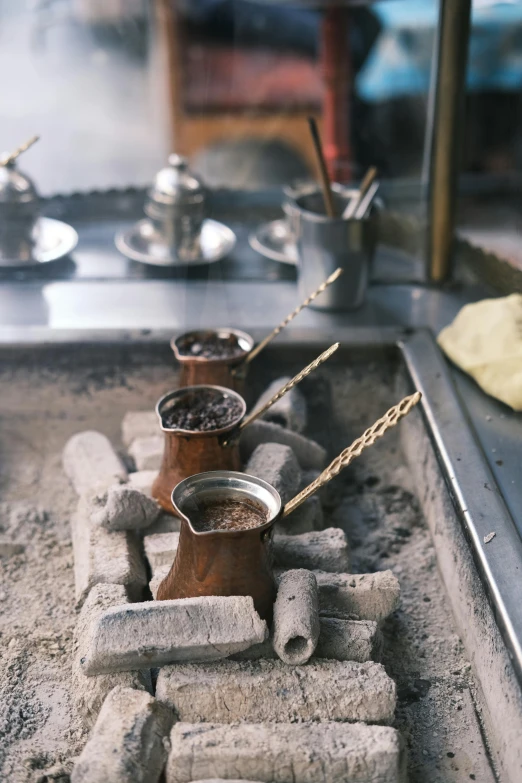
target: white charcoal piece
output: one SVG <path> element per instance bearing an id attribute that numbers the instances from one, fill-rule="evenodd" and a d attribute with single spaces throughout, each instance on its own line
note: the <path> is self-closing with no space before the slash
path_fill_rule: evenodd
<path id="1" fill-rule="evenodd" d="M 296 535 L 285 535 L 278 533 L 274 536 L 272 545 L 275 564 L 285 570 L 292 568 L 304 568 L 310 570 L 316 570 L 336 572 L 346 572 L 349 566 L 349 552 L 347 540 L 343 531 L 338 528 L 328 528 L 324 530 Z M 145 536 L 144 541 L 145 552 L 153 573 L 159 568 L 173 563 L 179 542 L 179 533 L 166 533 L 157 535 Z"/>
<path id="2" fill-rule="evenodd" d="M 376 621 L 353 621 L 335 618 L 320 617 L 320 633 L 318 643 L 315 652 L 316 657 L 324 659 L 333 659 L 343 661 L 355 661 L 360 663 L 372 660 L 377 661 L 381 658 L 382 642 Z"/>
<path id="3" fill-rule="evenodd" d="M 346 572 L 349 567 L 349 549 L 345 533 L 340 528 L 328 528 L 324 530 L 298 535 L 284 535 L 279 533 L 274 536 L 273 545 L 274 558 L 276 565 L 284 569 L 295 568 L 303 568 L 311 570 L 321 570 L 335 572 Z"/>
<path id="4" fill-rule="evenodd" d="M 90 634 L 82 651 L 81 664 L 85 674 L 92 675 L 151 667 L 156 667 L 179 661 L 211 661 L 226 657 L 263 641 L 268 635 L 267 626 L 254 609 L 253 599 L 249 596 L 203 596 L 203 597 L 136 603 L 113 607 L 103 612 L 90 627 Z"/>
<path id="5" fill-rule="evenodd" d="M 314 495 L 307 499 L 296 509 L 289 516 L 279 519 L 276 525 L 276 532 L 286 535 L 295 535 L 322 530 L 324 526 L 324 519 L 322 507 L 318 497 Z"/>
<path id="6" fill-rule="evenodd" d="M 396 702 L 395 684 L 380 664 L 315 659 L 302 666 L 289 666 L 279 660 L 238 661 L 226 660 L 212 663 L 182 664 L 162 668 L 157 679 L 156 697 L 174 710 L 181 721 L 196 722 L 230 722 L 241 721 L 257 723 L 270 722 L 284 723 L 298 721 L 336 721 L 380 723 L 392 723 Z"/>
<path id="7" fill-rule="evenodd" d="M 71 528 L 74 558 L 75 593 L 77 603 L 81 604 L 94 585 L 100 583 L 110 583 L 124 585 L 131 600 L 139 600 L 142 596 L 143 589 L 147 583 L 145 564 L 141 554 L 139 543 L 135 533 L 128 531 L 110 532 L 92 523 L 92 501 L 85 497 L 80 499 L 77 510 L 71 517 Z"/>
<path id="8" fill-rule="evenodd" d="M 111 531 L 132 530 L 140 530 L 148 528 L 159 516 L 161 509 L 155 501 L 140 491 L 128 485 L 118 485 L 110 487 L 103 497 L 97 497 L 96 508 L 92 515 L 92 522 Z"/>
<path id="9" fill-rule="evenodd" d="M 179 533 L 181 528 L 181 522 L 180 518 L 172 515 L 162 510 L 158 517 L 146 531 L 147 537 L 169 533 Z"/>
<path id="10" fill-rule="evenodd" d="M 222 778 L 229 780 L 239 778 L 275 783 L 403 783 L 404 761 L 398 730 L 388 727 L 328 722 L 324 723 L 264 724 L 202 724 L 181 722 L 175 724 L 170 735 L 171 746 L 166 769 L 166 783 L 189 783 L 195 779 Z"/>
<path id="11" fill-rule="evenodd" d="M 353 619 L 382 621 L 398 608 L 400 601 L 400 586 L 398 580 L 390 570 L 367 574 L 333 573 L 320 570 L 314 572 L 318 583 L 320 612 L 322 616 L 342 617 Z"/>
<path id="12" fill-rule="evenodd" d="M 378 624 L 373 621 L 356 621 L 325 617 L 319 617 L 320 631 L 317 645 L 311 660 L 318 659 L 330 659 L 363 663 L 369 661 L 379 661 L 382 653 L 382 639 L 378 629 Z M 261 644 L 253 646 L 231 657 L 234 660 L 271 660 L 276 657 L 271 638 Z"/>
<path id="13" fill-rule="evenodd" d="M 270 660 L 278 659 L 273 647 L 272 634 L 264 642 L 252 646 L 245 650 L 228 657 L 229 660 L 238 661 L 247 661 Z"/>
<path id="14" fill-rule="evenodd" d="M 64 448 L 62 457 L 64 470 L 75 490 L 80 495 L 87 494 L 108 489 L 111 485 L 127 482 L 127 470 L 113 448 L 107 437 L 101 433 L 94 431 L 85 431 L 76 434 L 69 439 Z"/>
<path id="15" fill-rule="evenodd" d="M 301 478 L 301 471 L 296 458 L 291 448 L 277 443 L 265 443 L 259 445 L 254 451 L 245 468 L 245 473 L 261 479 L 270 484 L 279 494 L 284 504 L 293 498 L 297 493 Z"/>
<path id="16" fill-rule="evenodd" d="M 302 569 L 289 570 L 283 575 L 279 583 L 276 600 L 274 604 L 273 627 L 273 647 L 279 658 L 284 662 L 290 665 L 305 664 L 314 653 L 319 637 L 320 628 L 319 621 L 319 608 L 317 582 L 313 572 Z"/>
<path id="17" fill-rule="evenodd" d="M 254 451 L 260 444 L 271 442 L 289 446 L 293 451 L 300 465 L 303 470 L 312 469 L 322 470 L 325 466 L 327 457 L 326 450 L 316 442 L 307 438 L 302 435 L 283 428 L 277 424 L 260 420 L 256 420 L 247 426 L 242 432 L 240 442 L 241 459 L 245 465 Z"/>
<path id="18" fill-rule="evenodd" d="M 153 572 L 153 576 L 149 584 L 149 588 L 154 600 L 156 600 L 159 587 L 164 578 L 166 578 L 170 570 L 171 565 L 161 565 Z"/>
<path id="19" fill-rule="evenodd" d="M 144 546 L 145 554 L 150 566 L 153 575 L 156 573 L 157 569 L 163 566 L 171 566 L 175 557 L 179 543 L 179 532 L 171 532 L 144 536 Z"/>
<path id="20" fill-rule="evenodd" d="M 164 439 L 163 435 L 155 435 L 155 436 L 135 438 L 128 448 L 129 453 L 132 457 L 138 471 L 159 471 L 163 457 L 164 445 Z"/>
<path id="21" fill-rule="evenodd" d="M 112 689 L 106 698 L 90 737 L 75 763 L 70 783 L 158 783 L 167 759 L 167 748 L 166 741 L 175 718 L 171 711 L 148 694 L 137 690 L 118 686 Z"/>
<path id="22" fill-rule="evenodd" d="M 131 486 L 149 496 L 152 496 L 152 486 L 158 475 L 158 470 L 141 470 L 139 471 L 131 472 L 128 476 L 128 481 Z"/>
<path id="23" fill-rule="evenodd" d="M 300 389 L 296 386 L 289 391 L 275 403 L 263 414 L 262 419 L 266 421 L 271 422 L 298 433 L 302 433 L 306 427 L 307 421 L 307 408 L 305 399 Z M 261 395 L 253 409 L 257 410 L 267 403 L 281 388 L 291 380 L 290 376 L 280 378 L 271 383 L 264 393 Z"/>
<path id="24" fill-rule="evenodd" d="M 124 445 L 128 447 L 136 438 L 146 438 L 156 436 L 160 433 L 160 428 L 157 415 L 153 409 L 146 411 L 130 411 L 125 414 L 121 424 L 122 440 Z"/>
<path id="25" fill-rule="evenodd" d="M 150 671 L 146 670 L 140 670 L 90 677 L 86 676 L 82 670 L 81 659 L 83 655 L 83 650 L 87 647 L 91 627 L 105 610 L 128 602 L 128 597 L 124 587 L 116 584 L 98 584 L 92 589 L 83 606 L 79 615 L 73 637 L 72 692 L 74 701 L 77 709 L 88 728 L 93 726 L 104 701 L 109 692 L 116 686 L 151 691 Z"/>

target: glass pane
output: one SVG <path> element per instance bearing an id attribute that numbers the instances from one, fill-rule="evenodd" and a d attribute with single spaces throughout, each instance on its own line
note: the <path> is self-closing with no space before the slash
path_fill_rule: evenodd
<path id="1" fill-rule="evenodd" d="M 3 38 L 0 55 L 3 72 L 10 75 L 0 96 L 3 147 L 10 150 L 37 132 L 42 138 L 19 162 L 43 196 L 133 186 L 139 188 L 126 199 L 45 202 L 45 214 L 72 224 L 81 237 L 71 265 L 53 269 L 56 277 L 161 277 L 167 273 L 128 260 L 114 247 L 114 236 L 142 218 L 145 190 L 172 150 L 187 156 L 194 170 L 210 188 L 230 188 L 249 191 L 249 200 L 210 196 L 210 212 L 236 233 L 237 246 L 215 270 L 190 272 L 195 275 L 271 280 L 295 276 L 295 258 L 278 265 L 249 245 L 249 236 L 278 218 L 285 232 L 282 187 L 317 180 L 318 168 L 307 120 L 316 117 L 332 179 L 345 183 L 359 182 L 371 165 L 379 169 L 381 213 L 375 277 L 407 280 L 422 278 L 427 201 L 428 109 L 433 77 L 433 52 L 438 16 L 437 0 L 390 0 L 364 5 L 333 6 L 320 2 L 271 2 L 240 0 L 37 0 L 32 4 L 0 4 Z"/>
<path id="2" fill-rule="evenodd" d="M 519 183 L 522 167 L 522 1 L 494 2 L 482 0 L 474 3 L 467 80 L 465 138 L 463 157 L 463 174 L 460 185 L 459 234 L 476 246 L 492 252 L 518 269 L 522 269 L 522 224 L 519 205 Z M 474 258 L 479 263 L 480 254 Z"/>

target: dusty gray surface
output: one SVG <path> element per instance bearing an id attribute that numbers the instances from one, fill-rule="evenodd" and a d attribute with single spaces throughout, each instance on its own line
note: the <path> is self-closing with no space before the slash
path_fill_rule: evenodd
<path id="1" fill-rule="evenodd" d="M 70 759 L 79 753 L 87 737 L 70 698 L 70 673 L 72 634 L 75 622 L 73 563 L 69 521 L 77 499 L 61 468 L 61 451 L 68 437 L 79 430 L 98 429 L 121 450 L 120 427 L 124 411 L 152 408 L 160 395 L 175 385 L 169 348 L 163 350 L 109 349 L 105 363 L 101 351 L 74 356 L 93 367 L 72 373 L 70 360 L 61 350 L 41 357 L 27 351 L 8 362 L 5 354 L 0 357 L 0 512 L 0 537 L 23 544 L 22 554 L 0 559 L 0 778 L 17 783 L 52 780 L 44 771 L 70 770 Z M 408 749 L 409 783 L 464 783 L 472 780 L 493 783 L 474 708 L 475 687 L 437 570 L 432 541 L 419 512 L 396 432 L 391 432 L 337 480 L 342 505 L 325 513 L 325 525 L 343 525 L 350 541 L 353 571 L 391 570 L 401 579 L 402 607 L 384 623 L 384 666 L 398 685 L 398 707 L 394 724 L 401 731 Z M 307 434 L 329 447 L 330 454 L 346 445 L 398 398 L 390 383 L 391 373 L 383 357 L 380 368 L 354 365 L 340 370 L 335 363 L 322 374 L 332 376 L 335 402 L 329 424 L 324 414 L 325 397 L 309 385 L 320 405 L 311 404 Z M 252 402 L 262 390 L 263 359 L 252 371 Z M 298 371 L 304 363 L 274 367 L 266 380 Z"/>

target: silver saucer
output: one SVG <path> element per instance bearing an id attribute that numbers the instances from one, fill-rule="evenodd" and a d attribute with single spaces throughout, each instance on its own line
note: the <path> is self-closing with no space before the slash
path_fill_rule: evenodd
<path id="1" fill-rule="evenodd" d="M 279 262 L 293 265 L 297 265 L 297 250 L 294 237 L 285 218 L 260 225 L 249 237 L 249 243 L 252 248 L 264 256 L 268 258 Z"/>
<path id="2" fill-rule="evenodd" d="M 78 234 L 71 226 L 61 221 L 45 217 L 39 217 L 33 230 L 34 242 L 31 258 L 25 259 L 16 259 L 12 260 L 0 259 L 0 268 L 25 268 L 59 260 L 72 252 L 78 243 Z"/>
<path id="3" fill-rule="evenodd" d="M 199 257 L 188 262 L 180 261 L 173 253 L 171 248 L 163 242 L 148 219 L 144 219 L 135 224 L 132 228 L 117 234 L 115 238 L 115 245 L 121 253 L 131 259 L 147 264 L 159 266 L 176 266 L 180 267 L 214 263 L 229 255 L 236 243 L 236 236 L 230 228 L 220 222 L 207 218 L 203 223 L 200 240 L 201 253 Z"/>

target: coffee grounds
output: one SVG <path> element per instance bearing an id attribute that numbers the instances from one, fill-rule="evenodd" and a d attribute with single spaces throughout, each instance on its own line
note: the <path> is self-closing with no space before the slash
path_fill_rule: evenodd
<path id="1" fill-rule="evenodd" d="M 198 511 L 191 514 L 190 519 L 194 529 L 198 532 L 205 532 L 217 530 L 246 530 L 258 527 L 264 524 L 268 518 L 267 510 L 259 504 L 251 500 L 222 500 L 202 505 Z"/>
<path id="2" fill-rule="evenodd" d="M 242 408 L 241 403 L 235 398 L 212 389 L 206 389 L 187 393 L 181 397 L 166 411 L 162 415 L 163 427 L 171 429 L 179 429 L 191 431 L 210 431 L 220 429 L 229 426 L 240 416 Z"/>
<path id="3" fill-rule="evenodd" d="M 242 348 L 236 335 L 230 334 L 226 337 L 220 336 L 215 332 L 210 331 L 206 333 L 189 334 L 177 342 L 177 346 L 180 354 L 184 356 L 190 356 L 206 358 L 224 359 L 238 357 L 245 353 L 244 349 Z"/>

